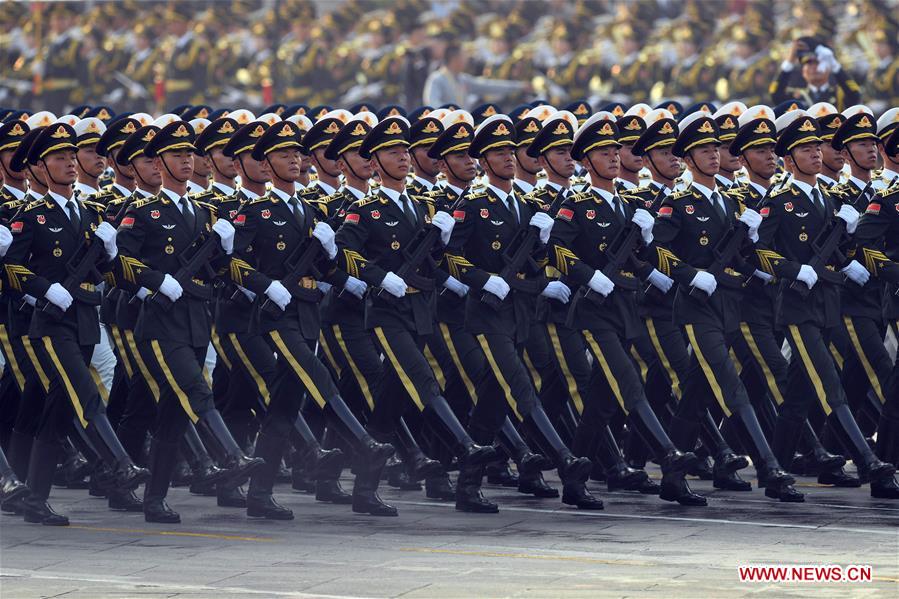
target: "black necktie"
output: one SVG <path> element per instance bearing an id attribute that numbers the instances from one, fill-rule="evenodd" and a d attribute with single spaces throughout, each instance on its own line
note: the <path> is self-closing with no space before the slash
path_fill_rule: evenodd
<path id="1" fill-rule="evenodd" d="M 73 199 L 67 202 L 67 210 L 70 220 L 76 229 L 80 229 L 81 221 L 77 201 Z"/>
<path id="2" fill-rule="evenodd" d="M 304 211 L 297 197 L 292 195 L 288 201 L 291 208 L 293 214 L 298 223 L 302 226 L 305 222 Z"/>
<path id="3" fill-rule="evenodd" d="M 614 194 L 613 199 L 614 212 L 621 222 L 626 222 L 626 217 L 624 211 L 622 198 Z"/>
<path id="4" fill-rule="evenodd" d="M 400 200 L 403 207 L 403 211 L 406 216 L 412 225 L 417 225 L 418 223 L 417 215 L 412 205 L 410 200 L 407 195 L 401 193 Z"/>
<path id="5" fill-rule="evenodd" d="M 515 204 L 515 199 L 513 193 L 509 193 L 505 200 L 507 207 L 511 213 L 516 223 L 519 223 L 519 219 Z"/>
<path id="6" fill-rule="evenodd" d="M 720 194 L 719 195 L 717 191 L 712 193 L 711 197 L 712 199 L 712 203 L 718 215 L 725 223 L 727 219 L 726 214 Z"/>
<path id="7" fill-rule="evenodd" d="M 824 204 L 820 192 L 817 188 L 812 188 L 812 194 L 813 204 L 820 214 L 824 214 Z"/>
<path id="8" fill-rule="evenodd" d="M 195 216 L 191 210 L 189 206 L 189 201 L 186 196 L 179 199 L 180 208 L 185 220 L 187 223 L 190 230 L 193 230 L 195 226 Z"/>

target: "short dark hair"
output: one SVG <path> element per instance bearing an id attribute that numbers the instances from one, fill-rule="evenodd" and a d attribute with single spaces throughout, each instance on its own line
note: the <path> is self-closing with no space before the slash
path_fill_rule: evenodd
<path id="1" fill-rule="evenodd" d="M 451 43 L 446 46 L 444 53 L 444 63 L 448 64 L 455 58 L 461 54 L 462 50 L 461 46 L 455 43 Z"/>

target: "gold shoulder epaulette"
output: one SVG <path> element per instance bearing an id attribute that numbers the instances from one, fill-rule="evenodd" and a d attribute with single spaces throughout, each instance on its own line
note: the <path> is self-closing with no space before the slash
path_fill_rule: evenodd
<path id="1" fill-rule="evenodd" d="M 670 197 L 672 200 L 676 200 L 681 199 L 687 197 L 693 197 L 693 192 L 692 187 L 686 189 L 672 193 Z"/>
<path id="2" fill-rule="evenodd" d="M 88 207 L 100 213 L 105 212 L 105 205 L 99 202 L 88 200 L 82 200 L 82 204 L 86 207 Z"/>
<path id="3" fill-rule="evenodd" d="M 266 203 L 271 201 L 271 199 L 268 195 L 264 195 L 257 198 L 248 202 L 247 205 L 253 205 L 261 203 Z"/>
<path id="4" fill-rule="evenodd" d="M 35 200 L 27 204 L 23 209 L 23 211 L 29 211 L 37 208 L 43 206 L 48 205 L 48 202 L 44 198 L 40 198 L 42 199 Z"/>
<path id="5" fill-rule="evenodd" d="M 571 200 L 576 203 L 584 201 L 592 198 L 592 194 L 588 192 L 581 192 L 570 196 Z M 602 198 L 595 198 L 598 204 L 603 202 Z"/>
<path id="6" fill-rule="evenodd" d="M 143 207 L 154 203 L 160 200 L 160 196 L 153 196 L 151 197 L 135 200 L 130 206 L 136 209 L 139 209 Z"/>
<path id="7" fill-rule="evenodd" d="M 188 196 L 192 200 L 197 201 L 195 202 L 205 201 L 209 198 L 214 197 L 215 193 L 212 189 L 207 189 Z"/>
<path id="8" fill-rule="evenodd" d="M 369 194 L 369 195 L 360 199 L 353 203 L 353 207 L 363 207 L 380 201 L 381 199 L 378 195 L 374 194 Z"/>
<path id="9" fill-rule="evenodd" d="M 468 201 L 471 201 L 487 197 L 486 188 L 482 188 L 478 189 L 473 188 L 471 192 L 465 196 Z"/>
<path id="10" fill-rule="evenodd" d="M 213 212 L 216 210 L 216 206 L 208 202 L 196 200 L 196 199 L 194 200 L 197 205 Z"/>
<path id="11" fill-rule="evenodd" d="M 790 190 L 792 186 L 790 185 L 785 185 L 769 194 L 769 198 L 773 198 L 790 191 Z"/>

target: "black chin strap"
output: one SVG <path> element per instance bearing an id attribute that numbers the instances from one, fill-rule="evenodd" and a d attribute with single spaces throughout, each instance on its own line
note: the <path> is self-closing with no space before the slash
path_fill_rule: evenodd
<path id="1" fill-rule="evenodd" d="M 673 182 L 673 179 L 668 179 L 668 177 L 662 174 L 660 170 L 655 163 L 650 153 L 646 153 L 645 155 L 648 160 L 652 166 L 653 174 L 664 178 L 672 182 Z M 669 185 L 665 184 L 665 187 L 670 187 Z"/>
<path id="2" fill-rule="evenodd" d="M 557 176 L 562 179 L 569 179 L 567 178 L 562 175 L 553 167 L 549 158 L 547 155 L 544 155 L 544 159 L 547 165 L 552 172 Z"/>
<path id="3" fill-rule="evenodd" d="M 789 154 L 794 164 L 794 168 L 803 174 L 809 177 L 816 177 L 817 173 L 810 173 L 803 170 L 799 165 L 793 154 L 793 150 L 789 150 Z"/>
<path id="4" fill-rule="evenodd" d="M 132 167 L 135 173 L 135 178 L 138 179 L 141 184 L 143 184 L 144 188 L 153 189 L 154 187 L 141 177 L 138 169 L 132 165 Z"/>
<path id="5" fill-rule="evenodd" d="M 163 154 L 162 153 L 159 157 L 165 169 L 171 177 L 171 178 L 180 183 L 185 183 L 190 177 L 186 179 L 182 180 L 175 176 L 169 168 Z"/>
<path id="6" fill-rule="evenodd" d="M 709 173 L 700 168 L 693 157 L 691 152 L 690 157 L 694 164 L 694 168 L 705 176 L 710 178 L 714 178 L 718 174 L 717 172 Z"/>
<path id="7" fill-rule="evenodd" d="M 243 172 L 243 176 L 248 180 L 258 185 L 265 185 L 266 181 L 262 180 L 258 180 L 254 179 L 247 174 L 245 166 L 243 162 L 243 154 L 239 154 L 237 157 L 240 163 L 241 167 L 241 171 Z"/>
<path id="8" fill-rule="evenodd" d="M 590 165 L 591 169 L 591 177 L 595 174 L 597 178 L 608 181 L 613 181 L 613 179 L 607 178 L 600 175 L 597 168 L 593 162 L 589 154 L 585 156 Z"/>
<path id="9" fill-rule="evenodd" d="M 350 163 L 348 159 L 342 158 L 344 163 L 353 175 L 357 180 L 367 182 L 369 178 L 362 177 L 357 173 Z"/>
<path id="10" fill-rule="evenodd" d="M 375 152 L 374 157 L 378 164 L 380 172 L 387 174 L 390 178 L 396 181 L 403 181 L 405 177 L 398 177 L 391 173 L 385 168 L 379 158 L 377 153 Z"/>
<path id="11" fill-rule="evenodd" d="M 537 171 L 532 171 L 525 167 L 523 162 L 518 158 L 517 151 L 515 155 L 516 163 L 522 170 L 523 170 L 529 174 L 535 176 L 538 174 L 540 169 L 536 170 Z"/>
<path id="12" fill-rule="evenodd" d="M 49 168 L 45 160 L 41 159 L 41 162 L 43 162 L 47 173 L 47 177 L 55 184 L 61 186 L 68 185 L 58 181 L 53 177 Z M 40 182 L 44 185 L 49 188 L 49 185 L 47 185 L 43 182 Z M 30 165 L 28 170 L 32 171 L 31 170 Z M 33 176 L 35 174 L 32 170 Z M 35 176 L 36 179 L 40 180 Z"/>
<path id="13" fill-rule="evenodd" d="M 330 172 L 326 169 L 325 169 L 323 165 L 314 153 L 311 155 L 317 166 L 317 168 L 329 176 L 335 179 L 339 178 L 340 174 L 339 172 L 335 173 Z"/>
<path id="14" fill-rule="evenodd" d="M 430 177 L 436 177 L 437 173 L 433 172 L 429 173 L 423 168 L 421 164 L 416 157 L 414 152 L 410 152 L 411 157 L 414 162 L 416 166 L 416 172 L 426 173 Z"/>
<path id="15" fill-rule="evenodd" d="M 492 175 L 502 180 L 506 181 L 510 181 L 514 177 L 505 177 L 500 175 L 496 173 L 491 164 L 489 157 L 485 154 L 483 157 L 486 164 L 489 168 Z"/>
<path id="16" fill-rule="evenodd" d="M 266 161 L 269 165 L 274 175 L 280 180 L 285 182 L 292 183 L 288 178 L 281 175 L 274 166 L 271 162 L 268 156 L 266 156 Z M 259 183 L 251 179 L 249 179 L 254 182 Z M 243 168 L 243 164 L 241 161 L 241 165 Z"/>
<path id="17" fill-rule="evenodd" d="M 210 154 L 209 157 L 213 169 L 223 178 L 229 180 L 233 183 L 233 179 L 224 174 L 221 170 L 217 165 L 216 161 L 213 155 Z"/>

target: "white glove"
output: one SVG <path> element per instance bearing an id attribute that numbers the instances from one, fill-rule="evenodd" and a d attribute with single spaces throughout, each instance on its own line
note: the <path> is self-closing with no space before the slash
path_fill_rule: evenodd
<path id="1" fill-rule="evenodd" d="M 36 298 L 30 295 L 26 294 L 24 295 L 23 296 L 23 300 L 32 307 L 36 305 Z"/>
<path id="2" fill-rule="evenodd" d="M 59 283 L 53 283 L 48 289 L 44 296 L 47 300 L 47 301 L 61 309 L 62 311 L 66 311 L 71 306 L 73 299 L 70 293 Z"/>
<path id="3" fill-rule="evenodd" d="M 539 237 L 542 244 L 546 244 L 548 242 L 554 221 L 548 214 L 541 212 L 536 212 L 529 221 L 529 225 L 539 229 Z"/>
<path id="4" fill-rule="evenodd" d="M 850 235 L 855 233 L 859 218 L 859 214 L 857 210 L 848 204 L 844 204 L 840 208 L 836 216 L 844 220 L 846 224 L 847 231 Z"/>
<path id="5" fill-rule="evenodd" d="M 440 230 L 442 245 L 448 245 L 455 223 L 455 219 L 448 213 L 444 211 L 439 211 L 434 214 L 430 222 Z"/>
<path id="6" fill-rule="evenodd" d="M 103 242 L 104 248 L 109 259 L 112 260 L 117 254 L 116 238 L 117 232 L 113 226 L 107 222 L 102 222 L 97 228 L 95 232 L 96 237 Z"/>
<path id="7" fill-rule="evenodd" d="M 554 281 L 550 281 L 541 293 L 542 296 L 559 301 L 564 304 L 566 304 L 570 301 L 571 292 L 570 288 L 564 283 L 555 279 Z"/>
<path id="8" fill-rule="evenodd" d="M 483 286 L 483 290 L 492 294 L 499 298 L 500 300 L 504 300 L 510 290 L 508 283 L 502 278 L 495 275 L 491 275 L 488 280 Z"/>
<path id="9" fill-rule="evenodd" d="M 841 70 L 841 65 L 837 62 L 833 50 L 823 45 L 818 45 L 815 49 L 815 53 L 818 59 L 818 65 L 817 70 L 822 73 L 826 70 L 836 73 Z"/>
<path id="10" fill-rule="evenodd" d="M 347 280 L 344 284 L 344 290 L 361 300 L 367 289 L 367 284 L 363 281 L 357 278 L 350 276 L 349 275 Z"/>
<path id="11" fill-rule="evenodd" d="M 464 297 L 469 291 L 469 287 L 453 277 L 449 276 L 443 284 L 445 288 L 456 294 L 460 297 Z"/>
<path id="12" fill-rule="evenodd" d="M 812 267 L 804 264 L 800 268 L 799 272 L 796 277 L 796 280 L 806 284 L 806 286 L 810 289 L 814 286 L 818 279 L 818 275 Z"/>
<path id="13" fill-rule="evenodd" d="M 279 307 L 283 312 L 291 300 L 290 292 L 285 288 L 281 282 L 274 279 L 265 291 L 265 295 Z"/>
<path id="14" fill-rule="evenodd" d="M 760 279 L 766 283 L 771 282 L 774 278 L 773 276 L 763 271 L 756 269 L 753 274 L 753 276 Z"/>
<path id="15" fill-rule="evenodd" d="M 143 301 L 149 295 L 149 291 L 146 287 L 142 287 L 137 291 L 136 295 L 139 300 Z"/>
<path id="16" fill-rule="evenodd" d="M 670 290 L 674 283 L 673 279 L 654 268 L 647 278 L 647 281 L 664 293 L 666 293 Z"/>
<path id="17" fill-rule="evenodd" d="M 170 275 L 166 274 L 162 283 L 160 286 L 158 291 L 167 297 L 173 302 L 175 302 L 182 296 L 183 290 L 179 282 Z"/>
<path id="18" fill-rule="evenodd" d="M 380 285 L 381 289 L 382 288 L 395 297 L 400 298 L 404 297 L 406 294 L 407 286 L 404 280 L 391 271 L 385 275 L 385 276 Z"/>
<path id="19" fill-rule="evenodd" d="M 329 259 L 333 259 L 337 253 L 337 249 L 335 241 L 335 233 L 331 227 L 325 222 L 318 222 L 313 229 L 312 236 L 319 240 Z"/>
<path id="20" fill-rule="evenodd" d="M 758 231 L 759 227 L 762 222 L 762 218 L 760 214 L 754 210 L 750 209 L 746 209 L 739 216 L 738 220 L 746 224 L 749 229 L 749 237 L 754 242 L 758 242 Z"/>
<path id="21" fill-rule="evenodd" d="M 233 251 L 235 230 L 232 224 L 227 219 L 219 219 L 212 226 L 212 230 L 219 235 L 221 246 L 225 253 L 230 255 Z"/>
<path id="22" fill-rule="evenodd" d="M 691 282 L 690 285 L 703 291 L 710 296 L 714 293 L 717 287 L 717 281 L 714 275 L 704 271 L 698 271 Z"/>
<path id="23" fill-rule="evenodd" d="M 649 212 L 641 208 L 637 208 L 632 218 L 632 222 L 640 228 L 644 244 L 648 246 L 653 241 L 653 233 L 652 233 L 655 220 Z M 616 201 L 622 201 L 620 198 Z"/>
<path id="24" fill-rule="evenodd" d="M 600 271 L 596 270 L 588 283 L 588 287 L 593 291 L 599 293 L 605 297 L 609 295 L 614 290 L 615 286 L 614 282 L 612 281 Z"/>
<path id="25" fill-rule="evenodd" d="M 847 278 L 861 287 L 866 284 L 870 277 L 869 271 L 856 260 L 852 260 L 849 264 L 841 269 L 842 273 L 846 274 Z"/>
<path id="26" fill-rule="evenodd" d="M 10 231 L 6 226 L 0 225 L 0 257 L 6 256 L 5 255 L 12 242 L 12 235 Z"/>
<path id="27" fill-rule="evenodd" d="M 317 288 L 324 294 L 327 294 L 332 288 L 331 284 L 324 281 L 316 281 Z"/>

